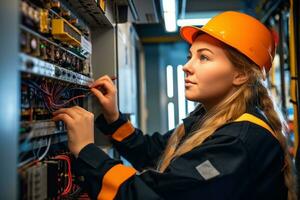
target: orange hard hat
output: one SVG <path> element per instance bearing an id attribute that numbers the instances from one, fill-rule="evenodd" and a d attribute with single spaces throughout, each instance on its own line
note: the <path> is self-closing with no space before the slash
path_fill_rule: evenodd
<path id="1" fill-rule="evenodd" d="M 243 13 L 232 11 L 226 11 L 215 16 L 206 24 L 201 28 L 193 26 L 185 26 L 180 29 L 180 33 L 183 39 L 184 39 L 191 44 L 196 38 L 199 33 L 205 33 L 213 37 L 234 48 L 246 56 L 255 63 L 263 70 L 268 72 L 271 67 L 275 52 L 275 43 L 271 31 L 264 25 L 259 21 L 253 17 Z"/>

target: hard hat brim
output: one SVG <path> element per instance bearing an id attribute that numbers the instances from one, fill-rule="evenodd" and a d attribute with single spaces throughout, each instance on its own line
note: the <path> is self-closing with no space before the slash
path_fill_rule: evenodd
<path id="1" fill-rule="evenodd" d="M 185 27 L 181 27 L 180 32 L 181 37 L 190 44 L 192 44 L 196 38 L 199 34 L 203 33 L 207 34 L 216 39 L 228 45 L 233 47 L 235 45 L 229 44 L 231 43 L 227 41 L 222 38 L 219 37 L 212 32 L 208 30 L 207 30 L 203 27 L 204 28 L 200 28 L 195 26 L 183 26 Z"/>
<path id="2" fill-rule="evenodd" d="M 194 43 L 192 42 L 197 38 L 195 38 L 199 33 L 203 33 L 203 30 L 202 32 L 201 28 L 193 26 L 183 26 L 185 27 L 181 27 L 180 32 L 181 37 L 190 44 Z"/>

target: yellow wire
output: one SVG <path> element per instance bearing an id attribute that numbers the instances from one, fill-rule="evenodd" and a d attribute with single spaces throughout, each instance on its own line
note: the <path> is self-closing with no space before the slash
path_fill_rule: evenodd
<path id="1" fill-rule="evenodd" d="M 295 51 L 295 43 L 294 28 L 293 9 L 293 0 L 290 0 L 290 7 L 289 26 L 289 31 L 290 37 L 289 37 L 290 57 L 290 76 L 292 77 L 296 77 L 296 70 Z M 294 143 L 294 154 L 295 156 L 298 148 L 299 141 L 298 128 L 298 109 L 297 104 L 294 104 L 293 102 L 294 118 L 294 124 L 293 122 L 294 128 L 294 134 L 295 138 Z M 290 84 L 291 85 L 290 88 L 291 100 L 294 102 L 298 101 L 297 100 L 297 93 L 296 89 L 297 89 L 296 81 L 295 79 L 291 79 Z"/>

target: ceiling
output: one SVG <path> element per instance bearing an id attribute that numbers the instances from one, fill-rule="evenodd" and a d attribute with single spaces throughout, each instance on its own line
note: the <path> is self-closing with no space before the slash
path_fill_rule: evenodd
<path id="1" fill-rule="evenodd" d="M 177 0 L 177 19 L 182 18 L 200 18 L 211 17 L 219 12 L 223 11 L 232 10 L 244 12 L 256 16 L 254 11 L 258 4 L 267 0 Z M 162 17 L 162 13 L 161 2 L 163 0 L 153 0 L 157 13 L 159 23 L 153 24 L 136 24 L 136 29 L 138 33 L 141 38 L 146 37 L 154 37 L 178 35 L 178 32 L 169 33 L 165 31 L 164 25 L 164 21 Z"/>

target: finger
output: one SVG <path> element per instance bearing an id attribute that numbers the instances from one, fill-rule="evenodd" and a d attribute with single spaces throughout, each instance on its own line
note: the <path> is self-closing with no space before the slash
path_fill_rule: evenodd
<path id="1" fill-rule="evenodd" d="M 99 90 L 101 91 L 103 95 L 110 94 L 114 93 L 116 89 L 115 90 L 115 86 L 106 81 L 105 82 L 101 82 L 98 87 L 94 87 L 94 88 Z"/>
<path id="2" fill-rule="evenodd" d="M 98 82 L 94 84 L 96 85 L 89 87 L 92 88 L 102 88 L 106 89 L 110 87 L 114 87 L 114 86 L 110 84 L 107 80 L 99 80 L 101 81 L 96 81 Z"/>
<path id="3" fill-rule="evenodd" d="M 75 106 L 73 107 L 76 111 L 77 109 L 77 112 L 81 115 L 91 115 L 92 113 L 79 106 Z"/>
<path id="4" fill-rule="evenodd" d="M 106 80 L 112 83 L 113 83 L 110 76 L 106 75 L 103 76 L 99 79 L 104 80 Z"/>
<path id="5" fill-rule="evenodd" d="M 71 107 L 73 108 L 77 110 L 77 111 L 84 112 L 89 112 L 83 108 L 79 106 L 73 106 L 75 107 Z"/>
<path id="6" fill-rule="evenodd" d="M 114 76 L 110 77 L 106 75 L 104 78 L 109 81 L 112 85 L 115 85 L 114 80 L 113 82 L 112 78 L 116 78 L 116 76 Z"/>
<path id="7" fill-rule="evenodd" d="M 103 76 L 99 78 L 89 85 L 89 87 L 95 87 L 99 82 L 103 81 L 103 77 L 105 76 Z"/>
<path id="8" fill-rule="evenodd" d="M 91 92 L 98 98 L 98 100 L 102 103 L 105 98 L 106 98 L 102 93 L 102 92 L 97 89 L 93 88 L 91 88 Z"/>
<path id="9" fill-rule="evenodd" d="M 59 114 L 53 117 L 52 120 L 55 121 L 64 121 L 65 124 L 67 124 L 67 126 L 72 123 L 73 120 L 69 115 L 61 113 L 62 114 Z"/>
<path id="10" fill-rule="evenodd" d="M 104 79 L 100 80 L 97 80 L 89 87 L 92 88 L 107 87 L 112 87 L 115 85 L 111 84 L 112 83 L 107 80 L 102 80 Z"/>
<path id="11" fill-rule="evenodd" d="M 53 111 L 53 115 L 63 114 L 67 114 L 68 115 L 72 118 L 75 119 L 77 118 L 79 114 L 77 112 L 74 108 L 63 108 L 58 110 L 54 112 Z"/>
<path id="12" fill-rule="evenodd" d="M 98 79 L 91 84 L 90 87 L 95 87 L 99 86 L 100 83 L 104 82 L 108 82 L 112 85 L 114 85 L 114 83 L 109 76 L 105 75 L 107 76 L 103 76 Z"/>
<path id="13" fill-rule="evenodd" d="M 77 110 L 80 114 L 81 116 L 94 117 L 94 114 L 93 113 L 88 111 L 83 108 L 78 106 L 74 106 L 73 108 Z"/>

